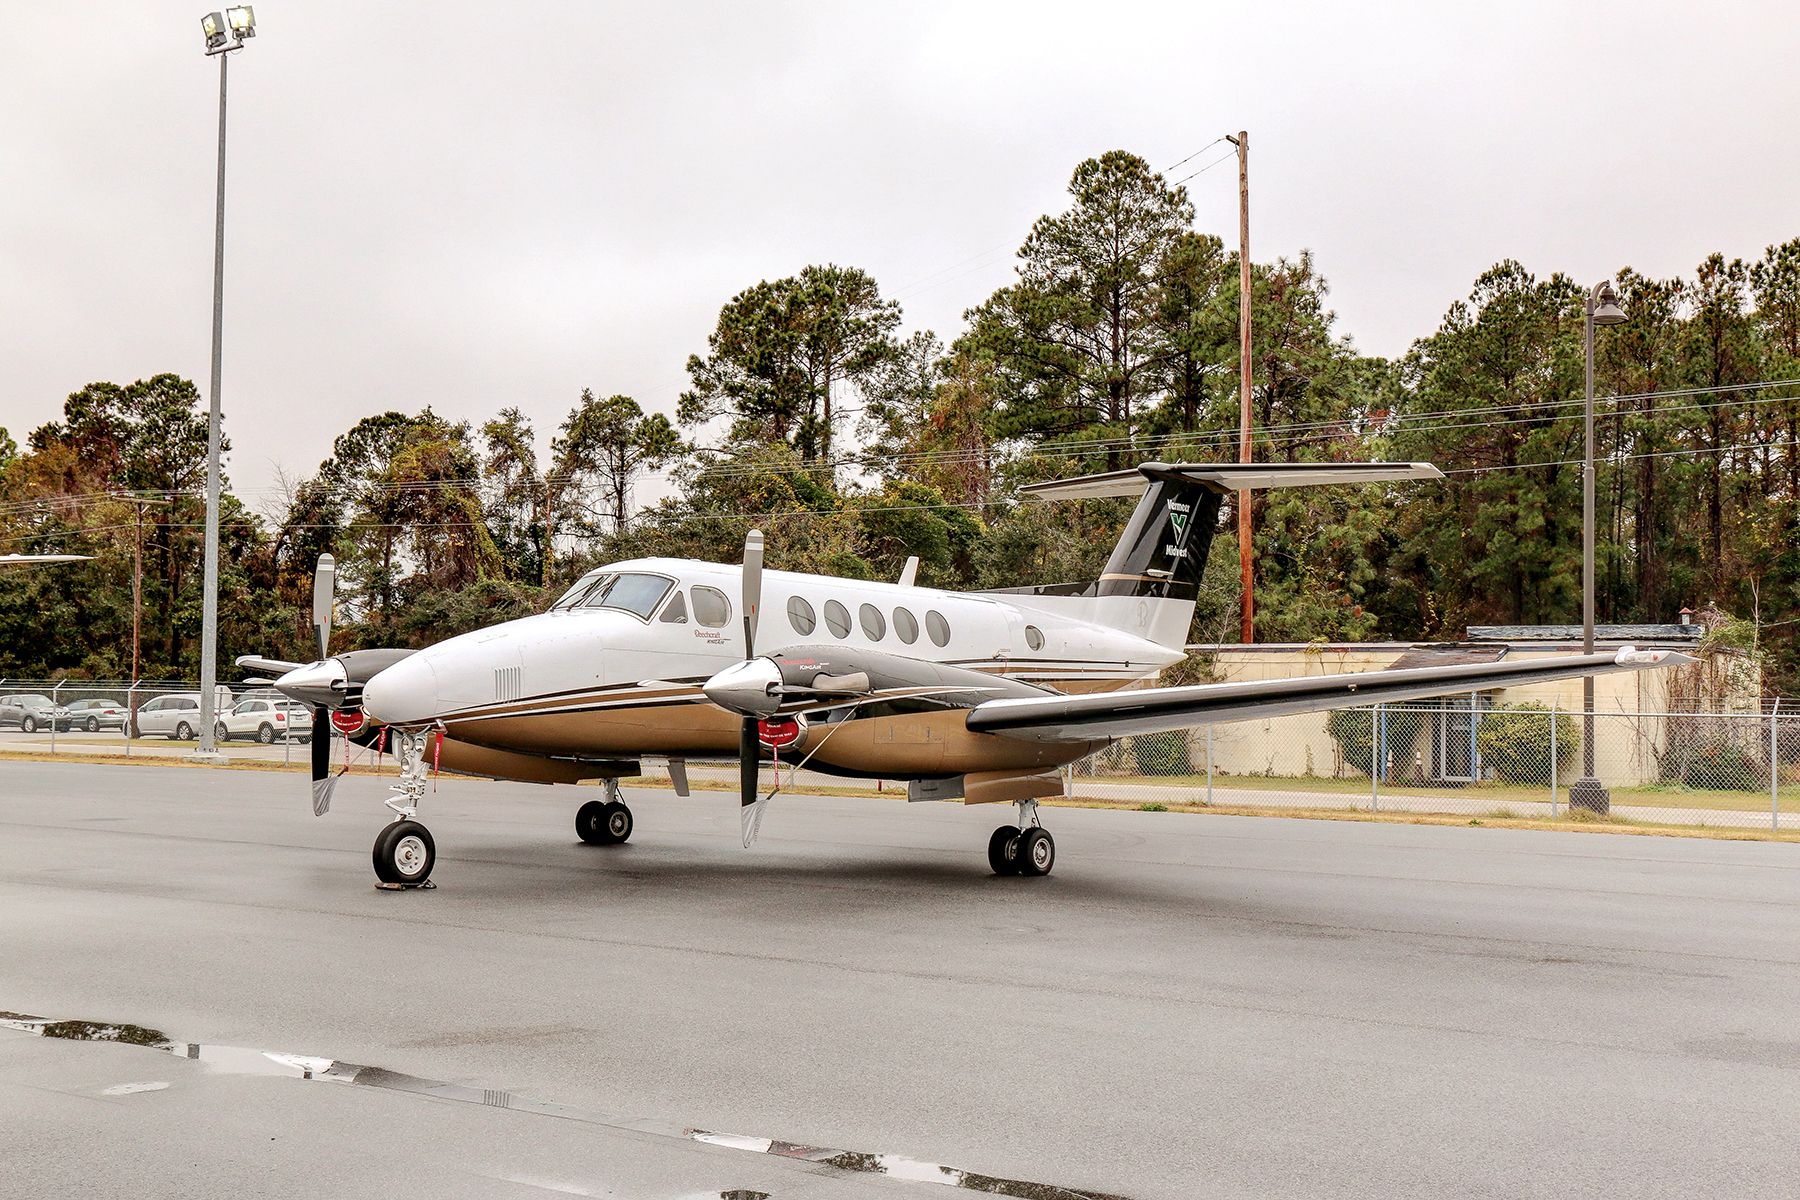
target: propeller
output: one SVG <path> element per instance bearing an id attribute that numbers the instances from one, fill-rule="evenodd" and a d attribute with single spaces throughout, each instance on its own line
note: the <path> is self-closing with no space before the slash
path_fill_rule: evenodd
<path id="1" fill-rule="evenodd" d="M 311 772 L 313 809 L 316 817 L 328 813 L 337 781 L 330 771 L 332 725 L 328 708 L 322 704 L 315 704 L 313 710 L 313 730 L 311 742 Z M 335 586 L 335 558 L 329 554 L 321 554 L 315 570 L 313 602 L 313 623 L 319 661 L 328 659 Z"/>
<path id="2" fill-rule="evenodd" d="M 765 804 L 758 796 L 759 758 L 758 716 L 746 714 L 742 719 L 740 737 L 740 805 L 743 845 L 748 849 L 756 838 Z M 747 664 L 755 660 L 755 644 L 760 603 L 764 537 L 760 530 L 751 529 L 746 536 L 742 574 L 742 604 L 745 628 L 745 660 Z"/>

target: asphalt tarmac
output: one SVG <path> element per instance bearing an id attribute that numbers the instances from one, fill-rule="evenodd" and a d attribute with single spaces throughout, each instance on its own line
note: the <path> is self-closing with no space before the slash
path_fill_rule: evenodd
<path id="1" fill-rule="evenodd" d="M 383 816 L 381 780 L 346 777 L 331 815 L 312 818 L 303 781 L 250 771 L 0 763 L 0 1008 L 13 1014 L 148 1026 L 190 1051 L 52 1039 L 0 1028 L 0 1196 L 607 1196 L 625 1199 L 952 1196 L 939 1182 L 1029 1181 L 1008 1194 L 1062 1198 L 1067 1188 L 1127 1197 L 1791 1197 L 1800 1165 L 1800 847 L 1780 844 L 1119 811 L 1045 809 L 1060 858 L 1048 879 L 994 878 L 985 865 L 986 834 L 1011 810 L 828 797 L 776 797 L 754 850 L 743 850 L 731 793 L 628 793 L 638 822 L 630 845 L 596 849 L 574 839 L 572 812 L 593 790 L 445 780 L 420 813 L 439 842 L 435 891 L 375 890 L 368 849 Z M 260 1060 L 201 1048 L 239 1047 L 384 1069 L 351 1084 L 241 1069 Z M 834 1162 L 767 1152 L 770 1140 L 853 1153 Z"/>

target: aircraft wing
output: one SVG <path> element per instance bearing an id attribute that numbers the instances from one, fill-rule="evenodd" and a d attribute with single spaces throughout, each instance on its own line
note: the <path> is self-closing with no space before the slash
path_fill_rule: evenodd
<path id="1" fill-rule="evenodd" d="M 1408 700 L 1553 681 L 1615 671 L 1680 666 L 1695 660 L 1675 651 L 1641 651 L 1628 647 L 1610 654 L 1317 676 L 1299 678 L 1163 688 L 1035 699 L 998 699 L 985 702 L 968 711 L 968 730 L 1039 742 L 1072 742 L 1157 732 L 1251 719 Z"/>

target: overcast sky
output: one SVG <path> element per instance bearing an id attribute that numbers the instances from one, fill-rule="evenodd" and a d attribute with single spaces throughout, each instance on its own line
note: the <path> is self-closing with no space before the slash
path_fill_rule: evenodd
<path id="1" fill-rule="evenodd" d="M 1078 160 L 1123 147 L 1165 169 L 1229 130 L 1252 132 L 1252 255 L 1260 261 L 1310 248 L 1330 282 L 1340 327 L 1367 353 L 1400 354 L 1498 258 L 1590 281 L 1627 264 L 1651 275 L 1687 274 L 1708 251 L 1749 258 L 1800 233 L 1800 100 L 1791 62 L 1800 20 L 1790 4 L 1440 4 L 491 4 L 266 0 L 254 43 L 232 58 L 224 404 L 239 492 L 267 487 L 276 465 L 309 474 L 355 419 L 392 408 L 477 420 L 515 404 L 548 436 L 585 386 L 672 413 L 688 353 L 702 350 L 720 305 L 742 287 L 822 261 L 863 267 L 904 304 L 906 325 L 955 336 L 964 311 L 1011 278 L 1012 256 L 1034 217 L 1061 209 Z M 20 440 L 84 383 L 175 372 L 207 384 L 218 70 L 201 52 L 200 5 L 92 0 L 81 5 L 7 4 L 0 24 L 0 422 Z M 1235 244 L 1235 171 L 1226 163 L 1189 182 L 1200 226 Z M 1230 150 L 1219 146 L 1172 173 L 1177 179 Z"/>

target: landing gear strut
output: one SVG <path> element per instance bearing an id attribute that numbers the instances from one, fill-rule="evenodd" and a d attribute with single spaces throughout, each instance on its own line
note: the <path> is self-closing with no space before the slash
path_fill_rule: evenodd
<path id="1" fill-rule="evenodd" d="M 991 835 L 988 848 L 988 859 L 996 875 L 1044 876 L 1050 873 L 1054 865 L 1056 852 L 1053 838 L 1039 823 L 1037 812 L 1038 804 L 1033 798 L 1019 801 L 1019 818 L 1017 826 L 1000 826 Z"/>
<path id="2" fill-rule="evenodd" d="M 634 824 L 632 812 L 619 798 L 619 790 L 616 780 L 605 780 L 606 801 L 590 801 L 582 805 L 576 814 L 576 830 L 582 841 L 591 845 L 612 845 L 624 843 L 630 837 Z"/>
<path id="3" fill-rule="evenodd" d="M 388 888 L 432 887 L 429 877 L 435 862 L 435 844 L 430 832 L 413 818 L 426 790 L 428 779 L 424 753 L 429 734 L 390 727 L 391 746 L 400 764 L 400 777 L 390 790 L 397 794 L 384 802 L 397 816 L 377 835 L 373 850 L 373 866 L 381 886 Z"/>

